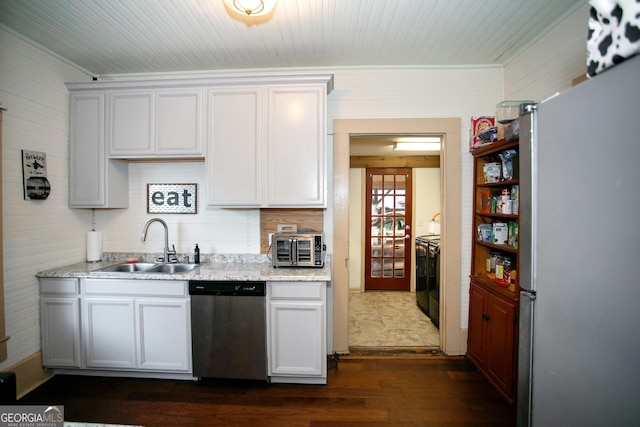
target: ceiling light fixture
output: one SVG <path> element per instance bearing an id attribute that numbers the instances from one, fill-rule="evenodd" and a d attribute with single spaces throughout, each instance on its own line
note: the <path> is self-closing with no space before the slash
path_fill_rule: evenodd
<path id="1" fill-rule="evenodd" d="M 275 7 L 276 0 L 223 0 L 223 1 L 229 9 L 237 13 L 247 16 L 262 16 L 267 14 Z"/>
<path id="2" fill-rule="evenodd" d="M 394 146 L 394 151 L 439 151 L 441 147 L 441 136 L 428 136 L 426 137 L 406 137 L 398 138 Z"/>

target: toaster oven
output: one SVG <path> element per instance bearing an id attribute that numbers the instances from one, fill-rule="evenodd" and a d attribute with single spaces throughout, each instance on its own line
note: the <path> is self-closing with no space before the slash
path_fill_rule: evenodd
<path id="1" fill-rule="evenodd" d="M 271 254 L 272 262 L 274 267 L 324 267 L 324 254 L 326 248 L 323 239 L 323 234 L 319 233 L 277 233 L 272 236 Z"/>

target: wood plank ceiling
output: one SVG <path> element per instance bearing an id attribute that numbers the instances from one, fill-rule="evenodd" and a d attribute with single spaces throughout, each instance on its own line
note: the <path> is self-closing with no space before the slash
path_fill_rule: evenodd
<path id="1" fill-rule="evenodd" d="M 35 43 L 95 76 L 208 71 L 312 67 L 443 66 L 487 65 L 500 66 L 583 4 L 583 0 L 278 0 L 274 11 L 267 16 L 255 18 L 242 17 L 227 10 L 222 0 L 1 0 L 0 5 L 0 25 L 12 33 Z"/>

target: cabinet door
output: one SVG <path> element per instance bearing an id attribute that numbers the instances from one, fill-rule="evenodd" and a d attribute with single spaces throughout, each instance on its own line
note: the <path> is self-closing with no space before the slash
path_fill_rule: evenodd
<path id="1" fill-rule="evenodd" d="M 128 164 L 117 160 L 108 160 L 106 155 L 105 140 L 105 95 L 102 91 L 93 93 L 71 93 L 70 98 L 70 185 L 69 206 L 73 208 L 128 208 Z"/>
<path id="2" fill-rule="evenodd" d="M 70 94 L 70 183 L 69 206 L 73 208 L 128 208 L 128 164 L 117 160 L 110 160 L 106 159 L 105 138 L 105 96 L 103 92 L 94 93 Z"/>
<path id="3" fill-rule="evenodd" d="M 79 297 L 42 297 L 40 304 L 41 309 L 42 359 L 43 367 L 81 367 L 80 311 Z"/>
<path id="4" fill-rule="evenodd" d="M 289 207 L 326 207 L 326 138 L 325 99 L 326 88 L 321 85 L 288 85 L 268 87 L 268 99 L 267 176 L 267 196 L 266 205 L 270 207 L 284 206 Z"/>
<path id="5" fill-rule="evenodd" d="M 269 310 L 271 335 L 270 340 L 269 375 L 300 376 L 304 377 L 315 376 L 326 376 L 326 363 L 324 313 L 324 305 L 322 301 L 308 301 L 304 302 L 288 301 L 270 301 Z"/>
<path id="6" fill-rule="evenodd" d="M 127 91 L 109 93 L 108 104 L 108 126 L 109 156 L 114 157 L 126 157 L 132 155 L 148 155 L 153 154 L 154 128 L 153 123 L 154 115 L 154 91 Z"/>
<path id="7" fill-rule="evenodd" d="M 262 87 L 240 87 L 238 88 L 213 89 L 208 92 L 209 102 L 208 117 L 209 121 L 208 146 L 206 160 L 207 190 L 207 204 L 217 206 L 236 206 L 257 207 L 261 206 L 262 154 L 261 148 L 262 138 Z"/>
<path id="8" fill-rule="evenodd" d="M 183 299 L 168 300 L 164 299 L 138 299 L 135 304 L 137 316 L 139 341 L 138 350 L 138 368 L 143 370 L 164 371 L 175 371 L 186 372 L 191 371 L 191 345 L 189 299 Z"/>
<path id="9" fill-rule="evenodd" d="M 487 326 L 487 348 L 486 369 L 489 375 L 491 375 L 498 386 L 508 395 L 512 395 L 513 391 L 514 361 L 514 348 L 516 317 L 516 306 L 495 296 L 488 299 L 486 308 Z"/>
<path id="10" fill-rule="evenodd" d="M 106 202 L 105 184 L 104 180 L 106 163 L 105 159 L 104 134 L 104 92 L 87 94 L 70 94 L 70 199 L 68 204 L 72 207 L 102 207 Z"/>
<path id="11" fill-rule="evenodd" d="M 134 302 L 133 298 L 120 298 L 116 299 L 100 298 L 85 298 L 83 302 L 83 312 L 84 340 L 86 348 L 86 367 L 93 368 L 128 369 L 136 368 Z"/>
<path id="12" fill-rule="evenodd" d="M 489 293 L 471 282 L 470 291 L 469 309 L 468 332 L 468 340 L 467 351 L 470 357 L 475 360 L 478 364 L 484 364 L 486 342 L 485 337 L 485 320 L 486 316 L 484 311 Z"/>
<path id="13" fill-rule="evenodd" d="M 203 125 L 202 108 L 202 90 L 195 89 L 190 91 L 184 90 L 158 91 L 156 94 L 155 139 L 155 154 L 160 155 L 187 156 L 187 155 L 202 156 L 202 129 Z"/>

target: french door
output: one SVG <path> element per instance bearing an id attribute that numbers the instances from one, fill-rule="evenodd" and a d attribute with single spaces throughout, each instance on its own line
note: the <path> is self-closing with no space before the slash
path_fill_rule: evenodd
<path id="1" fill-rule="evenodd" d="M 411 214 L 412 210 L 411 189 L 411 168 L 368 168 L 366 184 L 366 230 L 365 253 L 365 290 L 410 290 L 411 254 Z"/>

